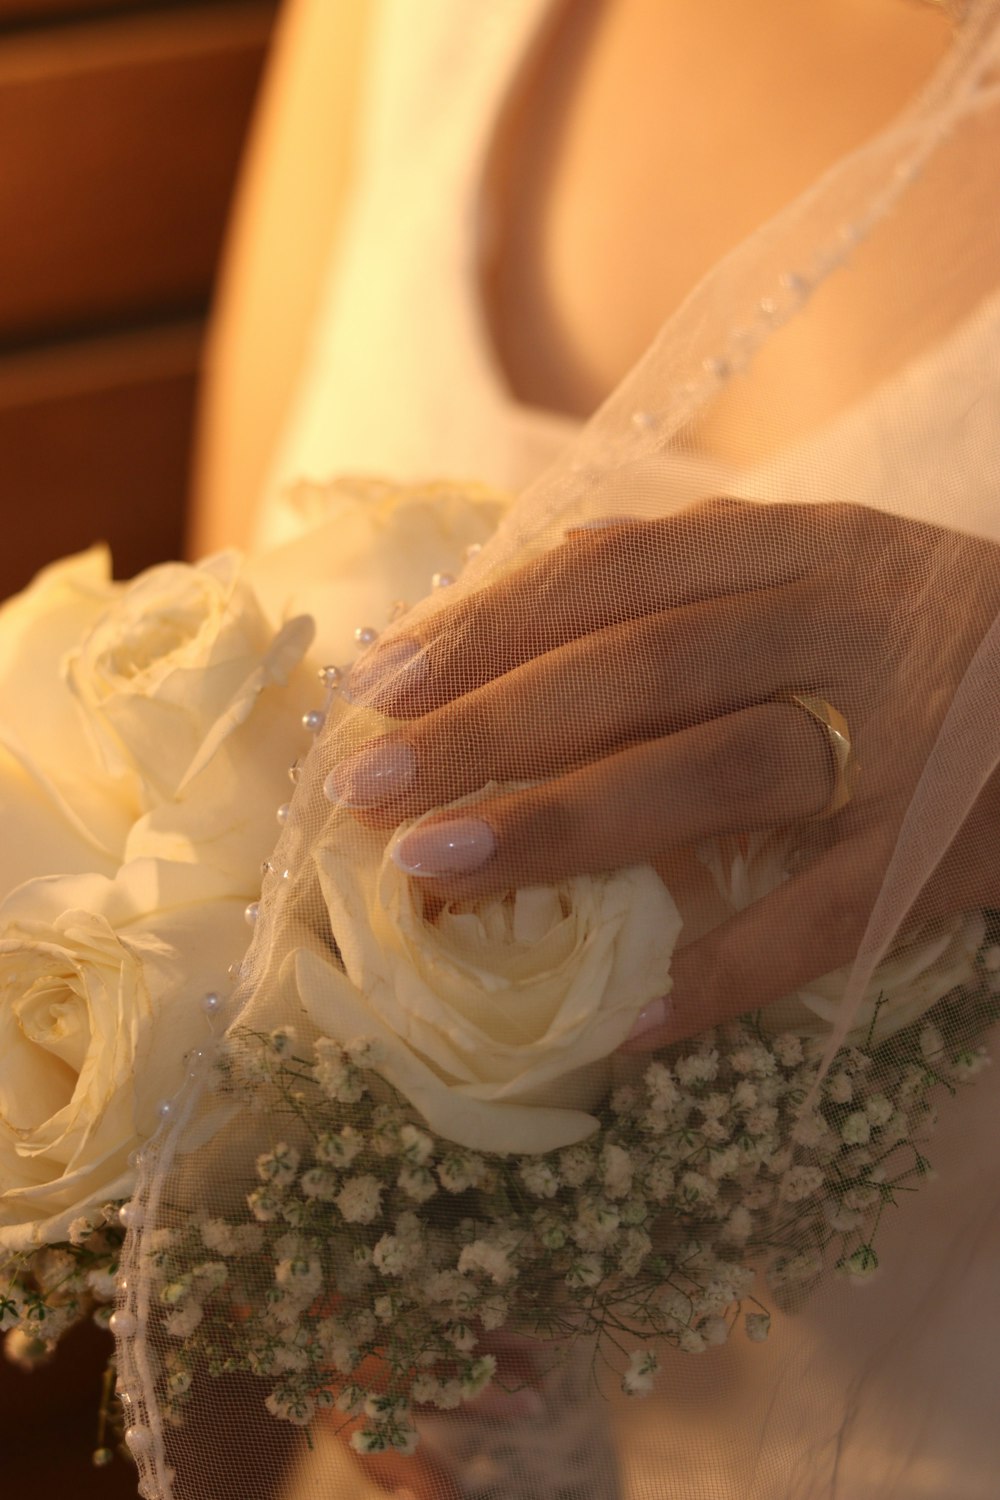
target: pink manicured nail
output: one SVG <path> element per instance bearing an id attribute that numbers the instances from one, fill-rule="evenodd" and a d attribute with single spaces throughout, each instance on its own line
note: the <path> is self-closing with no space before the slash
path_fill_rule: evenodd
<path id="1" fill-rule="evenodd" d="M 495 835 L 489 825 L 479 819 L 457 819 L 451 821 L 423 824 L 406 833 L 392 849 L 392 859 L 406 874 L 428 878 L 465 874 L 476 870 L 490 858 L 496 847 Z"/>
<path id="2" fill-rule="evenodd" d="M 404 637 L 370 649 L 353 667 L 341 693 L 349 702 L 362 702 L 379 694 L 391 697 L 421 687 L 429 674 L 429 663 L 423 647 L 418 640 Z"/>
<path id="3" fill-rule="evenodd" d="M 670 998 L 665 996 L 654 999 L 639 1013 L 623 1046 L 629 1047 L 648 1033 L 663 1027 L 669 1019 L 672 1011 Z"/>
<path id="4" fill-rule="evenodd" d="M 411 747 L 402 741 L 390 739 L 377 742 L 340 762 L 324 781 L 324 792 L 330 801 L 353 809 L 375 806 L 399 794 L 412 781 L 416 767 L 415 755 Z"/>

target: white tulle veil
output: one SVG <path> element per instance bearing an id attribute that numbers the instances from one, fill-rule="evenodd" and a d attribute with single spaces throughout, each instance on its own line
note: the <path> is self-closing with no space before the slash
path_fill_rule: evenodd
<path id="1" fill-rule="evenodd" d="M 992 917 L 963 894 L 966 870 L 955 856 L 957 834 L 992 815 L 984 792 L 1000 757 L 1000 628 L 992 550 L 1000 542 L 1000 3 L 972 0 L 937 76 L 902 115 L 725 260 L 695 291 L 569 451 L 519 499 L 451 587 L 436 590 L 385 630 L 445 646 L 457 601 L 565 544 L 566 530 L 617 515 L 640 528 L 717 497 L 756 505 L 794 503 L 830 517 L 829 546 L 845 546 L 830 506 L 843 501 L 922 527 L 919 570 L 873 651 L 885 652 L 851 720 L 860 756 L 889 700 L 933 707 L 936 732 L 900 816 L 826 1035 L 828 1061 L 846 1038 L 877 972 L 922 917 L 921 898 L 937 870 L 954 881 L 956 916 L 981 921 L 980 954 L 989 952 Z M 666 1347 L 656 1394 L 617 1413 L 622 1486 L 597 1453 L 587 1495 L 652 1500 L 817 1500 L 939 1496 L 983 1500 L 994 1493 L 1000 1460 L 993 1396 L 1000 1371 L 994 1258 L 1000 1248 L 996 1091 L 988 1076 L 941 1102 L 940 1128 L 925 1148 L 937 1175 L 885 1213 L 880 1276 L 866 1289 L 831 1274 L 795 1313 L 774 1308 L 770 1340 L 757 1347 L 738 1334 L 697 1357 Z M 361 1495 L 364 1483 L 322 1431 L 311 1454 L 299 1430 L 270 1416 L 253 1376 L 204 1377 L 179 1423 L 174 1419 L 162 1284 L 151 1267 L 164 1236 L 195 1217 L 238 1215 L 254 1182 L 254 1159 L 273 1136 L 274 1121 L 255 1104 L 253 1084 L 221 1091 L 208 1054 L 157 1139 L 142 1153 L 119 1314 L 121 1376 L 145 1496 L 165 1500 Z M 285 959 L 294 949 L 322 947 L 329 923 L 312 856 L 333 837 L 346 849 L 363 834 L 324 796 L 323 783 L 339 753 L 389 726 L 369 708 L 335 695 L 326 724 L 304 763 L 286 825 L 266 871 L 254 940 L 222 1009 L 224 1023 L 263 1033 L 305 1023 Z M 749 544 L 730 504 L 706 510 L 707 545 L 722 556 Z M 859 558 L 854 578 L 859 613 L 883 583 L 887 558 Z M 806 641 L 837 651 L 827 618 L 808 612 L 795 624 Z M 746 588 L 769 576 L 767 556 L 739 558 Z M 810 825 L 801 857 L 815 857 L 818 825 Z M 954 634 L 969 636 L 955 676 Z M 905 751 L 905 714 L 893 743 Z M 487 1485 L 466 1493 L 502 1497 Z"/>

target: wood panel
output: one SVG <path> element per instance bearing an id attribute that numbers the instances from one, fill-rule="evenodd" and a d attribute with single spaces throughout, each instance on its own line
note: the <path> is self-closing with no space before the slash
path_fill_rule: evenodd
<path id="1" fill-rule="evenodd" d="M 191 312 L 204 307 L 222 237 L 231 188 L 276 6 L 255 0 L 67 26 L 0 39 L 0 345 L 11 346 L 98 327 Z"/>
<path id="2" fill-rule="evenodd" d="M 58 556 L 106 539 L 111 544 L 117 576 L 127 576 L 156 561 L 181 555 L 184 510 L 202 328 L 194 323 L 83 343 L 69 348 L 14 356 L 0 362 L 0 530 L 6 542 L 0 554 L 0 598 L 24 586 L 38 568 Z"/>

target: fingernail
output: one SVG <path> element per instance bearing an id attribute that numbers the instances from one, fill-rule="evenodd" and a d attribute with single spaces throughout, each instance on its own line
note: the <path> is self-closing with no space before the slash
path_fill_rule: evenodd
<path id="1" fill-rule="evenodd" d="M 413 780 L 416 764 L 414 752 L 407 743 L 396 740 L 382 740 L 341 761 L 329 774 L 324 783 L 324 793 L 331 802 L 353 808 L 362 808 L 377 805 L 398 795 Z"/>
<path id="2" fill-rule="evenodd" d="M 418 640 L 404 637 L 370 649 L 353 667 L 342 690 L 342 695 L 350 702 L 362 701 L 379 693 L 388 691 L 393 694 L 422 686 L 430 672 L 426 652 Z"/>
<path id="3" fill-rule="evenodd" d="M 392 851 L 392 859 L 401 870 L 410 875 L 429 878 L 464 874 L 476 870 L 490 858 L 496 847 L 495 835 L 489 825 L 480 820 L 460 819 L 422 825 L 406 833 L 396 844 Z"/>
<path id="4" fill-rule="evenodd" d="M 663 1027 L 670 1018 L 672 1006 L 669 996 L 655 998 L 640 1012 L 635 1021 L 624 1045 L 629 1045 L 653 1030 Z"/>

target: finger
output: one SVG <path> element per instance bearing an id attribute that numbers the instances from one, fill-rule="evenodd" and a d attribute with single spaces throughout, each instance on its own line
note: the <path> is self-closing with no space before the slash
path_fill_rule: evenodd
<path id="1" fill-rule="evenodd" d="M 816 725 L 796 706 L 777 702 L 757 706 L 624 751 L 537 787 L 472 804 L 459 815 L 432 816 L 404 833 L 393 848 L 393 858 L 406 872 L 426 880 L 429 895 L 463 900 L 519 887 L 551 884 L 569 876 L 653 862 L 662 851 L 713 835 L 771 827 L 821 812 L 830 798 L 832 770 L 828 744 Z"/>
<path id="2" fill-rule="evenodd" d="M 396 717 L 420 715 L 578 637 L 630 619 L 718 597 L 774 587 L 804 574 L 815 551 L 817 507 L 715 500 L 667 518 L 573 532 L 565 543 L 497 582 L 457 600 L 450 608 L 431 617 L 421 635 L 397 637 L 365 654 L 351 676 L 350 694 Z M 850 508 L 829 505 L 824 514 Z"/>
<path id="3" fill-rule="evenodd" d="M 829 640 L 837 643 L 828 660 L 819 661 L 816 646 L 801 624 L 815 606 L 815 583 L 808 581 L 742 596 L 721 608 L 716 601 L 661 613 L 607 628 L 533 659 L 500 678 L 408 725 L 404 732 L 375 741 L 334 768 L 328 781 L 328 796 L 352 808 L 372 810 L 371 822 L 389 827 L 494 782 L 531 781 L 556 775 L 644 740 L 663 736 L 768 699 L 790 682 L 802 685 L 818 681 L 840 703 L 850 695 L 851 666 L 868 638 L 870 626 L 855 609 L 841 622 L 828 616 Z"/>
<path id="4" fill-rule="evenodd" d="M 650 1051 L 697 1034 L 727 1020 L 761 1010 L 819 977 L 850 962 L 864 933 L 883 875 L 886 858 L 871 834 L 862 834 L 835 846 L 801 874 L 792 877 L 712 931 L 674 954 L 668 1015 L 663 1024 L 648 1026 L 626 1044 L 629 1051 Z"/>

